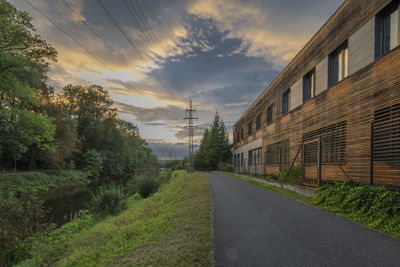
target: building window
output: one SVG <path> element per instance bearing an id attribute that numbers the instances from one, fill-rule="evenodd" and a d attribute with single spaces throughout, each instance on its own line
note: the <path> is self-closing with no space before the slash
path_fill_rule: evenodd
<path id="1" fill-rule="evenodd" d="M 376 58 L 386 54 L 393 49 L 398 46 L 399 42 L 399 1 L 395 1 L 377 15 L 376 24 Z"/>
<path id="2" fill-rule="evenodd" d="M 248 135 L 251 135 L 252 133 L 252 123 L 251 121 L 248 125 Z"/>
<path id="3" fill-rule="evenodd" d="M 268 105 L 267 112 L 267 124 L 269 124 L 273 122 L 274 110 L 274 103 L 272 103 L 269 107 Z"/>
<path id="4" fill-rule="evenodd" d="M 283 115 L 289 112 L 290 102 L 290 89 L 289 89 L 285 91 L 282 96 L 282 115 Z"/>
<path id="5" fill-rule="evenodd" d="M 261 165 L 262 158 L 261 157 L 261 147 L 256 149 L 251 150 L 248 152 L 249 158 L 249 166 L 257 165 Z"/>
<path id="6" fill-rule="evenodd" d="M 252 151 L 248 151 L 248 166 L 250 166 L 254 163 L 252 162 L 253 160 L 252 155 L 253 157 Z"/>
<path id="7" fill-rule="evenodd" d="M 315 69 L 314 69 L 311 71 L 303 77 L 303 103 L 315 96 Z"/>
<path id="8" fill-rule="evenodd" d="M 241 160 L 241 165 L 239 166 L 243 167 L 244 165 L 244 157 L 243 153 L 239 154 L 242 156 L 240 156 Z"/>
<path id="9" fill-rule="evenodd" d="M 269 165 L 278 165 L 280 166 L 289 164 L 289 140 L 287 139 L 280 142 L 274 143 L 267 146 L 266 157 L 266 164 Z"/>
<path id="10" fill-rule="evenodd" d="M 240 133 L 240 140 L 243 140 L 244 138 L 244 130 L 245 129 L 241 128 Z"/>
<path id="11" fill-rule="evenodd" d="M 257 116 L 256 121 L 256 130 L 259 130 L 261 127 L 261 118 L 262 114 L 261 113 Z"/>
<path id="12" fill-rule="evenodd" d="M 348 76 L 348 45 L 347 41 L 346 41 L 333 52 L 329 55 L 329 64 L 328 68 L 329 76 L 328 74 L 329 80 L 329 86 L 332 86 L 339 82 Z"/>

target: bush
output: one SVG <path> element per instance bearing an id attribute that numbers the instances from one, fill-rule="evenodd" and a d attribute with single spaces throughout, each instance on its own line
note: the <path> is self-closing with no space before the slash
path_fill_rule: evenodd
<path id="1" fill-rule="evenodd" d="M 51 226 L 42 222 L 43 220 L 47 213 L 47 212 L 43 207 L 43 201 L 34 196 L 28 195 L 21 198 L 9 197 L 0 199 L 0 252 L 1 250 L 0 259 L 0 266 L 5 266 L 14 263 L 22 257 L 25 252 L 16 248 L 16 245 L 35 233 L 46 230 Z"/>
<path id="2" fill-rule="evenodd" d="M 160 181 L 159 177 L 151 175 L 144 175 L 137 177 L 136 182 L 137 180 L 137 189 L 142 198 L 146 198 L 156 192 L 160 186 Z"/>
<path id="3" fill-rule="evenodd" d="M 287 177 L 286 176 L 288 174 L 290 166 L 285 166 L 282 170 L 279 175 L 279 180 L 282 182 L 296 183 L 300 183 L 301 175 L 301 167 L 299 166 L 293 166 L 288 176 Z M 285 181 L 285 176 L 286 178 L 286 180 Z"/>
<path id="4" fill-rule="evenodd" d="M 103 159 L 102 158 L 101 154 L 94 149 L 92 149 L 84 154 L 84 171 L 87 172 L 88 176 L 92 177 L 97 178 L 102 170 Z"/>
<path id="5" fill-rule="evenodd" d="M 94 216 L 99 217 L 104 217 L 108 215 L 115 215 L 119 213 L 126 208 L 125 196 L 122 191 L 120 187 L 113 185 L 109 185 L 105 186 L 100 186 L 96 193 L 92 195 L 92 199 L 89 204 L 88 209 Z"/>
<path id="6" fill-rule="evenodd" d="M 235 170 L 232 164 L 227 164 L 226 167 L 226 171 L 230 172 L 234 172 Z"/>
<path id="7" fill-rule="evenodd" d="M 267 176 L 268 179 L 277 180 L 279 180 L 279 176 L 275 174 L 270 174 L 272 175 Z"/>
<path id="8" fill-rule="evenodd" d="M 344 183 L 332 185 L 326 185 L 318 188 L 315 200 L 316 203 L 327 209 L 340 214 L 347 215 L 353 219 L 364 223 L 371 226 L 396 235 L 400 237 L 400 193 L 392 191 L 383 187 L 376 186 L 362 185 L 359 184 L 350 179 Z"/>

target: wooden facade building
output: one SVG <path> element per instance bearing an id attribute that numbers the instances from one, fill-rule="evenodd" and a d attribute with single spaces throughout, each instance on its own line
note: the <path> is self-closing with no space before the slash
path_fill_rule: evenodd
<path id="1" fill-rule="evenodd" d="M 304 183 L 318 184 L 322 182 L 342 181 L 349 177 L 361 182 L 400 188 L 400 13 L 400 1 L 380 0 L 347 0 L 341 6 L 285 68 L 234 125 L 233 134 L 233 162 L 237 171 L 264 174 L 278 174 L 282 168 L 289 165 L 302 166 L 302 179 Z"/>

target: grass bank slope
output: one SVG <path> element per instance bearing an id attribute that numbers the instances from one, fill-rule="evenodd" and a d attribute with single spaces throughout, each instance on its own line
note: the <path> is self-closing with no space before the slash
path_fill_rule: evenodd
<path id="1" fill-rule="evenodd" d="M 72 236 L 70 240 L 62 246 L 56 245 L 58 241 L 46 243 L 37 257 L 21 265 L 90 266 L 116 266 L 120 265 L 141 266 L 212 266 L 212 260 L 211 200 L 208 182 L 204 175 L 199 173 L 189 174 L 181 171 L 175 173 L 174 178 L 163 186 L 157 193 L 150 197 L 141 201 L 133 201 L 126 210 L 117 216 L 108 218 L 87 229 Z M 66 239 L 62 236 L 56 239 Z"/>

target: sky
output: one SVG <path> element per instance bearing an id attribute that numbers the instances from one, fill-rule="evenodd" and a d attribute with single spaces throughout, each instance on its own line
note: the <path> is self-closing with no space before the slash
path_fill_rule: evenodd
<path id="1" fill-rule="evenodd" d="M 183 120 L 188 101 L 192 99 L 198 120 L 194 143 L 199 144 L 204 129 L 210 126 L 217 110 L 230 133 L 235 122 L 267 87 L 280 72 L 328 19 L 343 2 L 342 0 L 139 0 L 27 0 L 44 14 L 46 18 L 24 0 L 8 0 L 19 9 L 29 12 L 39 35 L 58 50 L 58 60 L 50 66 L 49 84 L 60 90 L 68 84 L 99 84 L 108 90 L 121 118 L 137 125 L 141 135 L 150 145 L 160 159 L 181 158 L 187 155 L 187 131 Z"/>

